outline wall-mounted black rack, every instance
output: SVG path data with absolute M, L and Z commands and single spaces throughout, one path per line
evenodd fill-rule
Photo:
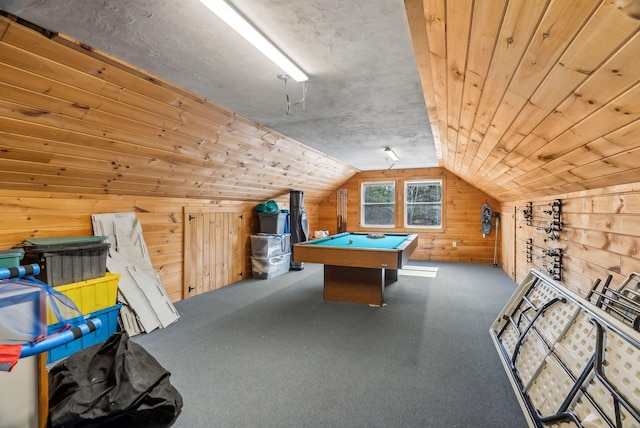
M 526 205 L 525 209 L 523 211 L 523 215 L 526 221 L 527 226 L 532 226 L 533 212 L 533 203 L 531 202 L 527 202 Z
M 547 267 L 547 271 L 552 278 L 557 281 L 561 281 L 562 277 L 562 271 L 563 267 L 562 263 L 563 251 L 561 248 L 555 248 L 553 249 L 548 249 L 543 252 L 545 256 L 552 257 L 552 266 Z
M 533 255 L 533 239 L 529 237 L 526 241 L 526 255 L 527 263 L 532 263 Z
M 559 238 L 559 234 L 563 227 L 562 214 L 562 201 L 559 199 L 557 199 L 547 205 L 551 208 L 543 211 L 544 213 L 550 216 L 547 227 L 537 229 L 542 230 L 549 236 L 543 241 L 547 242 L 550 241 L 554 241 Z

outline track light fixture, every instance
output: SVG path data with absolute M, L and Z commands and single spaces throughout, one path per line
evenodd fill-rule
M 399 158 L 391 148 L 387 147 L 384 149 L 388 157 L 392 159 L 394 162 L 399 161 Z
M 308 78 L 303 71 L 299 68 L 257 30 L 233 8 L 223 0 L 200 0 L 200 2 L 208 8 L 272 61 L 283 70 L 292 78 L 298 82 L 306 82 Z

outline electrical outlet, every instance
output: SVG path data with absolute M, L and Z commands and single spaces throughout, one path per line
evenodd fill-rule
M 455 241 L 453 241 L 452 244 L 453 247 L 457 247 L 457 242 Z

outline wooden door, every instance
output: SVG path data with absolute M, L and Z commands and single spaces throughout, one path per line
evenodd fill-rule
M 184 213 L 184 223 L 185 227 L 184 240 L 183 298 L 187 298 L 228 285 L 243 279 L 244 257 L 244 246 L 242 237 L 243 229 L 243 214 L 238 212 L 224 212 L 219 209 L 190 207 L 186 207 Z

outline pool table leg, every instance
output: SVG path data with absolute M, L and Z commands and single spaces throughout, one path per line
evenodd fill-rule
M 384 303 L 385 271 L 392 271 L 388 269 L 367 268 L 324 265 L 324 297 L 326 300 L 360 303 L 380 306 Z
M 388 285 L 389 284 L 397 281 L 398 279 L 398 270 L 396 269 L 384 269 L 385 273 L 384 274 L 385 283 Z

